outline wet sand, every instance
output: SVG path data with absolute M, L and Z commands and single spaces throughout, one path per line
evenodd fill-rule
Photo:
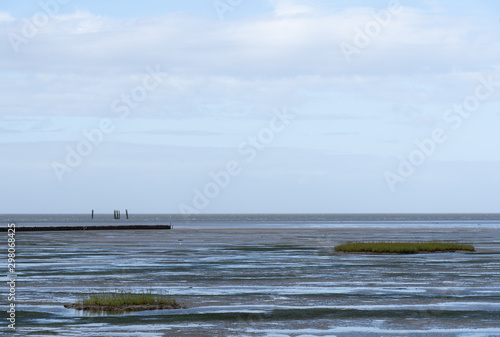
M 333 336 L 424 335 L 449 336 L 472 331 L 485 334 L 500 333 L 500 234 L 497 228 L 451 228 L 264 228 L 186 229 L 176 226 L 172 231 L 117 231 L 25 232 L 16 235 L 18 283 L 19 330 L 36 336 L 51 332 L 63 336 L 122 336 Z M 91 315 L 82 311 L 64 308 L 64 304 L 72 303 L 88 292 L 112 290 L 138 291 L 149 290 L 168 293 L 188 309 L 142 311 L 123 315 Z M 335 245 L 354 240 L 450 240 L 473 244 L 477 252 L 382 256 L 337 253 L 332 250 Z

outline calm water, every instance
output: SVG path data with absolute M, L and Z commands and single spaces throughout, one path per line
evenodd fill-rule
M 17 265 L 16 316 L 19 335 L 34 336 L 56 335 L 63 336 L 316 336 L 500 336 L 500 215 L 202 215 L 185 217 L 172 216 L 174 229 L 170 231 L 20 232 L 16 234 Z M 82 312 L 62 307 L 89 292 L 120 290 L 142 291 L 151 290 L 171 295 L 189 308 L 178 310 L 162 310 L 110 315 Z M 332 247 L 347 240 L 452 240 L 470 243 L 476 247 L 476 253 L 458 253 L 403 255 L 367 255 L 334 253 Z M 99 215 L 92 221 L 88 215 L 1 215 L 4 224 L 13 221 L 19 226 L 89 224 L 164 224 L 170 221 L 169 215 L 131 215 L 129 220 L 115 220 L 109 215 Z M 3 319 L 2 331 L 7 331 L 7 321 Z M 6 260 L 1 267 L 6 271 Z

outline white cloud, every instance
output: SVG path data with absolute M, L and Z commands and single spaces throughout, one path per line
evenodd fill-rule
M 225 23 L 212 22 L 196 17 L 169 15 L 148 20 L 119 20 L 96 16 L 85 12 L 57 16 L 34 40 L 39 40 L 26 54 L 28 63 L 44 56 L 58 56 L 47 62 L 67 67 L 74 60 L 96 66 L 96 61 L 107 62 L 114 66 L 129 66 L 151 58 L 166 60 L 175 68 L 186 70 L 195 67 L 199 71 L 222 74 L 245 74 L 243 65 L 253 65 L 266 70 L 285 71 L 292 75 L 300 71 L 318 74 L 364 70 L 376 64 L 389 66 L 396 61 L 401 65 L 395 69 L 402 71 L 402 67 L 425 61 L 435 66 L 441 66 L 444 58 L 453 57 L 460 61 L 466 61 L 464 66 L 482 56 L 487 61 L 495 60 L 490 54 L 498 49 L 492 28 L 477 20 L 460 18 L 460 26 L 456 24 L 458 18 L 442 16 L 427 16 L 416 10 L 405 8 L 397 19 L 389 25 L 364 53 L 358 56 L 355 67 L 347 67 L 338 48 L 339 42 L 352 40 L 357 30 L 371 19 L 370 13 L 374 11 L 366 8 L 355 8 L 340 12 L 320 13 L 309 12 L 309 16 L 262 17 Z M 279 6 L 292 7 L 288 2 L 279 1 Z M 428 55 L 424 61 L 416 56 Z M 482 53 L 473 52 L 481 47 Z
M 242 77 L 253 76 L 265 76 L 330 75 L 360 73 L 381 75 L 391 73 L 406 75 L 418 73 L 451 71 L 451 66 L 461 66 L 463 71 L 468 71 L 479 63 L 487 65 L 499 64 L 495 56 L 499 48 L 492 28 L 477 19 L 465 19 L 442 15 L 428 16 L 417 10 L 407 8 L 361 53 L 355 56 L 353 64 L 347 65 L 338 47 L 341 42 L 352 43 L 357 28 L 362 28 L 368 20 L 373 20 L 372 15 L 374 11 L 368 8 L 352 8 L 339 12 L 317 12 L 306 10 L 308 16 L 260 16 L 245 20 L 223 23 L 207 21 L 198 17 L 182 15 L 169 15 L 146 20 L 120 20 L 97 16 L 84 12 L 56 16 L 36 37 L 25 46 L 26 51 L 22 60 L 8 50 L 8 44 L 4 44 L 2 54 L 11 56 L 3 59 L 2 67 L 25 69 L 27 65 L 36 65 L 39 71 L 45 67 L 92 70 L 105 68 L 114 69 L 139 67 L 152 61 L 167 64 L 173 70 L 185 73 L 205 74 Z M 276 8 L 291 8 L 288 12 L 297 14 L 302 6 L 289 1 L 275 1 Z M 22 25 L 22 21 L 16 20 L 16 24 L 9 27 Z
M 10 22 L 15 20 L 8 12 L 0 11 L 0 23 L 3 22 Z
M 90 35 L 94 33 L 105 32 L 111 30 L 115 27 L 116 23 L 114 20 L 107 18 L 93 15 L 92 13 L 85 11 L 78 11 L 73 13 L 54 16 L 54 21 L 49 25 L 50 33 L 55 35 L 59 32 L 63 32 L 64 35 L 73 35 L 86 34 Z
M 110 108 L 111 102 L 139 84 L 147 66 L 158 64 L 167 75 L 162 85 L 132 114 L 132 118 L 168 118 L 175 119 L 208 117 L 219 118 L 264 119 L 274 108 L 286 106 L 300 111 L 304 118 L 314 119 L 379 118 L 378 122 L 391 122 L 425 127 L 434 126 L 444 110 L 452 103 L 463 100 L 474 88 L 481 73 L 492 72 L 500 66 L 497 57 L 500 47 L 490 24 L 482 22 L 480 17 L 458 17 L 439 11 L 431 14 L 406 6 L 371 44 L 347 64 L 339 48 L 340 42 L 351 42 L 358 31 L 377 14 L 377 10 L 367 7 L 354 7 L 341 10 L 319 10 L 303 1 L 272 1 L 276 15 L 262 15 L 223 23 L 185 14 L 172 14 L 150 18 L 120 19 L 99 16 L 83 11 L 57 16 L 16 54 L 4 43 L 0 63 L 0 99 L 4 104 L 1 115 L 71 116 L 101 116 L 116 117 Z M 7 31 L 19 28 L 23 21 L 0 22 Z M 396 112 L 393 106 L 404 106 L 403 112 Z M 494 95 L 490 101 L 497 102 L 500 95 Z
M 274 11 L 275 15 L 279 17 L 288 16 L 292 16 L 306 14 L 311 14 L 317 12 L 315 8 L 304 4 L 299 1 L 293 0 L 269 0 L 269 3 L 274 7 Z

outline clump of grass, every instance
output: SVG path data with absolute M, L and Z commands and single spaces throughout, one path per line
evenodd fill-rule
M 150 291 L 144 291 L 140 293 L 136 293 L 121 291 L 116 291 L 114 292 L 91 293 L 82 298 L 81 300 L 74 304 L 65 305 L 66 308 L 73 308 L 79 310 L 104 311 L 130 311 L 156 309 L 177 309 L 183 307 L 177 303 L 176 300 L 167 295 L 155 294 Z
M 462 251 L 474 251 L 473 245 L 442 242 L 354 242 L 352 243 L 348 243 L 334 247 L 335 251 L 344 252 L 355 252 L 378 253 L 408 254 L 412 254 L 422 252 L 439 252 Z
M 154 294 L 150 291 L 146 292 L 138 293 L 125 292 L 121 291 L 122 292 L 88 294 L 88 297 L 82 299 L 81 304 L 85 306 L 117 306 L 144 305 L 171 305 L 175 303 L 175 300 L 169 296 Z

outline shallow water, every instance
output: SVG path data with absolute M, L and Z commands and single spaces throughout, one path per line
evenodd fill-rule
M 401 226 L 366 223 L 347 228 L 339 223 L 291 225 L 259 222 L 260 226 L 222 225 L 219 221 L 215 227 L 208 223 L 188 222 L 177 224 L 172 231 L 20 232 L 16 234 L 17 265 L 16 306 L 17 329 L 22 335 L 97 336 L 323 336 L 500 336 L 500 225 L 491 219 L 481 223 L 468 221 L 454 227 L 436 225 L 429 222 Z M 63 308 L 64 304 L 74 302 L 86 293 L 113 290 L 152 291 L 171 294 L 188 309 L 147 311 L 122 314 L 94 314 Z M 370 255 L 337 253 L 332 250 L 335 245 L 352 240 L 454 240 L 473 244 L 477 248 L 475 253 L 446 253 L 407 255 Z

